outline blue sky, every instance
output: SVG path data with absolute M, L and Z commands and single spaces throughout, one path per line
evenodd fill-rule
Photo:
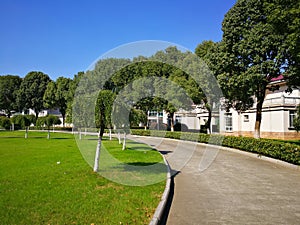
M 54 79 L 60 76 L 71 77 L 78 72 L 86 70 L 91 63 L 100 56 L 114 48 L 127 43 L 144 40 L 159 40 L 176 43 L 193 51 L 198 44 L 205 40 L 219 41 L 222 37 L 221 24 L 225 14 L 234 4 L 236 0 L 175 0 L 171 1 L 155 0 L 148 1 L 136 0 L 121 1 L 111 0 L 87 0 L 83 1 L 67 0 L 50 0 L 46 1 L 36 0 L 0 0 L 0 75 L 12 74 L 23 77 L 29 72 L 34 70 L 44 72 Z

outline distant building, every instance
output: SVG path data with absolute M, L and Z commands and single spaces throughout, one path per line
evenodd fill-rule
M 300 90 L 293 90 L 292 93 L 286 93 L 287 86 L 282 76 L 277 77 L 279 78 L 272 79 L 270 85 L 279 85 L 279 89 L 273 92 L 271 91 L 267 91 L 263 106 L 262 114 L 261 131 L 261 138 L 269 138 L 292 139 L 300 138 L 300 135 L 294 130 L 293 121 L 295 116 L 296 108 L 300 103 Z M 253 136 L 256 117 L 256 101 L 254 107 L 242 113 L 238 114 L 239 113 L 231 108 L 229 112 L 224 111 L 220 111 L 220 133 L 224 134 L 248 136 Z
M 293 121 L 296 114 L 296 108 L 300 103 L 300 92 L 297 88 L 290 93 L 286 93 L 287 85 L 282 76 L 272 79 L 270 85 L 278 85 L 279 89 L 273 92 L 271 91 L 267 91 L 263 106 L 261 126 L 261 138 L 300 139 L 300 134 L 296 132 L 293 125 Z M 245 136 L 254 136 L 254 131 L 256 116 L 256 102 L 254 102 L 254 106 L 250 109 L 239 114 L 236 110 L 232 109 L 228 111 L 220 107 L 220 109 L 212 112 L 211 129 L 213 133 L 218 133 L 226 135 Z M 189 130 L 200 130 L 201 126 L 205 125 L 208 119 L 208 113 L 202 106 L 193 106 L 193 110 L 187 111 L 181 109 L 174 114 L 175 123 L 178 122 L 187 126 Z M 155 110 L 148 113 L 149 124 L 159 121 L 168 125 L 168 120 L 167 113 L 163 112 L 157 113 Z

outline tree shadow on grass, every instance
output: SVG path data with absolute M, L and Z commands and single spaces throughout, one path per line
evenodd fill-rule
M 131 151 L 157 151 L 154 149 L 150 148 L 146 146 L 142 146 L 141 145 L 137 146 L 131 146 L 126 148 L 126 150 Z
M 74 139 L 74 138 L 60 137 L 50 137 L 50 139 L 63 139 L 61 140 L 68 139 Z
M 159 183 L 166 180 L 166 177 L 168 170 L 167 166 L 162 162 L 156 163 L 158 162 L 138 162 L 120 163 L 122 162 L 116 163 L 117 162 L 109 164 L 104 165 L 104 163 L 100 164 L 100 169 L 99 171 L 101 175 L 115 182 L 126 185 L 133 186 L 144 186 Z

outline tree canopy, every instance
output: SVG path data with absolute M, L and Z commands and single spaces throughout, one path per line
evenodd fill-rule
M 44 94 L 43 98 L 44 102 L 44 106 L 49 109 L 58 108 L 61 114 L 62 114 L 63 122 L 63 127 L 65 124 L 65 118 L 68 106 L 68 102 L 70 102 L 72 97 L 70 93 L 71 85 L 72 80 L 68 78 L 60 77 L 54 82 L 52 81 L 48 83 L 47 88 Z
M 44 104 L 43 97 L 46 90 L 47 86 L 50 81 L 50 80 L 49 76 L 41 72 L 36 71 L 32 71 L 26 75 L 21 84 L 17 94 L 17 101 L 20 108 L 20 109 L 24 110 L 29 109 L 33 109 L 35 113 L 37 118 L 39 113 L 43 108 L 44 110 Z
M 273 1 L 242 0 L 238 0 L 235 5 L 231 8 L 225 16 L 222 24 L 223 38 L 220 44 L 216 64 L 220 64 L 219 69 L 218 79 L 225 92 L 226 99 L 230 101 L 231 105 L 235 105 L 243 110 L 252 105 L 251 96 L 256 96 L 256 110 L 255 137 L 260 138 L 260 129 L 262 109 L 266 91 L 272 78 L 278 77 L 281 73 L 288 70 L 287 65 L 287 56 L 283 53 L 287 50 L 285 44 L 286 35 L 283 30 L 282 33 L 274 32 L 273 15 L 273 10 L 275 6 L 278 8 L 282 7 L 287 3 L 278 0 L 276 4 L 272 4 Z
M 18 111 L 18 106 L 16 101 L 17 99 L 17 92 L 21 84 L 22 80 L 19 76 L 11 75 L 8 75 L 4 76 L 0 76 L 0 109 L 5 110 L 6 113 L 10 118 L 12 111 Z

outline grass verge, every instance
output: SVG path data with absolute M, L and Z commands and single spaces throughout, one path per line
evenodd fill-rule
M 53 133 L 50 140 L 46 140 L 46 133 L 30 132 L 28 139 L 24 139 L 24 132 L 0 132 L 0 218 L 1 224 L 115 224 L 148 224 L 158 204 L 165 185 L 165 181 L 147 186 L 126 186 L 108 180 L 98 174 L 93 173 L 91 168 L 83 159 L 72 135 L 59 133 Z M 129 146 L 127 150 L 121 152 L 121 147 L 117 146 L 116 142 L 105 141 L 104 146 L 123 162 L 142 164 L 154 163 L 161 161 L 161 156 L 144 144 L 142 151 Z M 149 151 L 151 154 L 145 154 L 144 151 Z

